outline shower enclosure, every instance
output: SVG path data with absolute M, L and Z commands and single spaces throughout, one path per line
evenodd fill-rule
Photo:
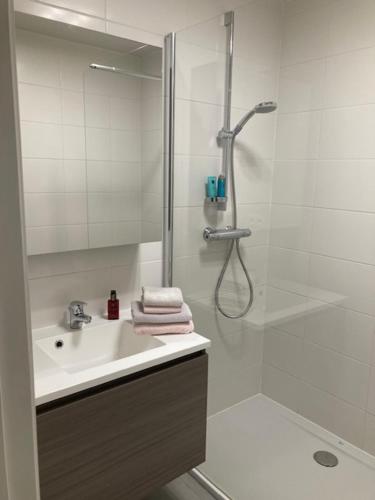
M 270 0 L 247 3 L 227 14 L 171 35 L 166 56 L 168 76 L 165 92 L 173 97 L 167 113 L 165 154 L 167 194 L 173 210 L 166 209 L 164 282 L 181 287 L 192 310 L 197 331 L 210 338 L 213 346 L 210 353 L 207 462 L 192 474 L 208 488 L 214 498 L 295 500 L 372 498 L 375 493 L 375 360 L 374 348 L 375 306 L 375 232 L 374 175 L 375 143 L 372 132 L 375 116 L 374 68 L 372 56 L 375 39 L 364 27 L 371 13 L 366 6 L 358 13 L 354 2 L 330 2 L 330 6 L 309 6 L 307 2 Z M 238 136 L 234 147 L 234 173 L 237 190 L 237 224 L 233 224 L 233 197 L 229 188 L 223 204 L 206 200 L 205 185 L 208 177 L 224 174 L 230 153 L 229 141 L 216 141 L 219 130 L 231 130 L 258 102 L 277 102 L 277 113 L 262 114 L 250 121 Z M 232 225 L 251 230 L 251 236 L 236 240 L 254 288 L 254 301 L 245 316 L 239 317 L 249 304 L 249 285 L 240 260 L 232 254 L 220 286 L 220 306 L 227 316 L 221 314 L 215 302 L 215 288 L 233 240 L 206 241 L 202 235 L 204 228 L 210 229 L 206 236 Z M 233 67 L 228 66 L 228 54 L 233 48 Z M 355 13 L 362 23 L 349 21 Z

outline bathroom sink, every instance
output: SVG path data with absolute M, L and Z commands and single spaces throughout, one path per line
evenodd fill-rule
M 103 317 L 93 317 L 92 322 L 81 330 L 73 331 L 62 325 L 54 325 L 33 330 L 33 357 L 36 406 L 133 374 L 137 373 L 206 349 L 210 345 L 210 341 L 196 333 L 155 336 L 136 335 L 133 330 L 130 308 L 120 311 L 121 320 L 109 321 Z
M 141 336 L 134 334 L 131 324 L 124 322 L 118 322 L 106 326 L 105 331 L 101 328 L 90 328 L 79 331 L 69 332 L 36 341 L 36 345 L 56 363 L 60 367 L 64 370 L 70 373 L 76 373 L 97 366 L 103 365 L 118 360 L 136 355 L 164 345 L 163 342 L 154 337 L 148 336 Z

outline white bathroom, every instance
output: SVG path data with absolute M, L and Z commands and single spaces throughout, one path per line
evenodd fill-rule
M 375 106 L 375 3 L 367 0 L 6 0 L 0 3 L 0 229 L 0 500 L 313 500 L 373 500 L 375 496 Z

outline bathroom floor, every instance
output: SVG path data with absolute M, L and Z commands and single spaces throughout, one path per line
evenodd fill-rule
M 208 426 L 208 451 L 207 462 L 199 469 L 234 500 L 373 500 L 375 496 L 375 458 L 353 446 L 343 442 L 336 436 L 262 395 L 258 395 L 234 406 L 210 418 Z M 326 450 L 335 454 L 340 462 L 333 468 L 322 467 L 313 460 L 313 454 L 319 450 Z

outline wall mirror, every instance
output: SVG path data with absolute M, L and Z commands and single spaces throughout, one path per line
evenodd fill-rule
M 31 255 L 131 244 L 161 240 L 162 234 L 162 48 L 24 14 L 18 14 L 16 53 L 19 88 L 19 99 L 26 222 L 27 252 Z

